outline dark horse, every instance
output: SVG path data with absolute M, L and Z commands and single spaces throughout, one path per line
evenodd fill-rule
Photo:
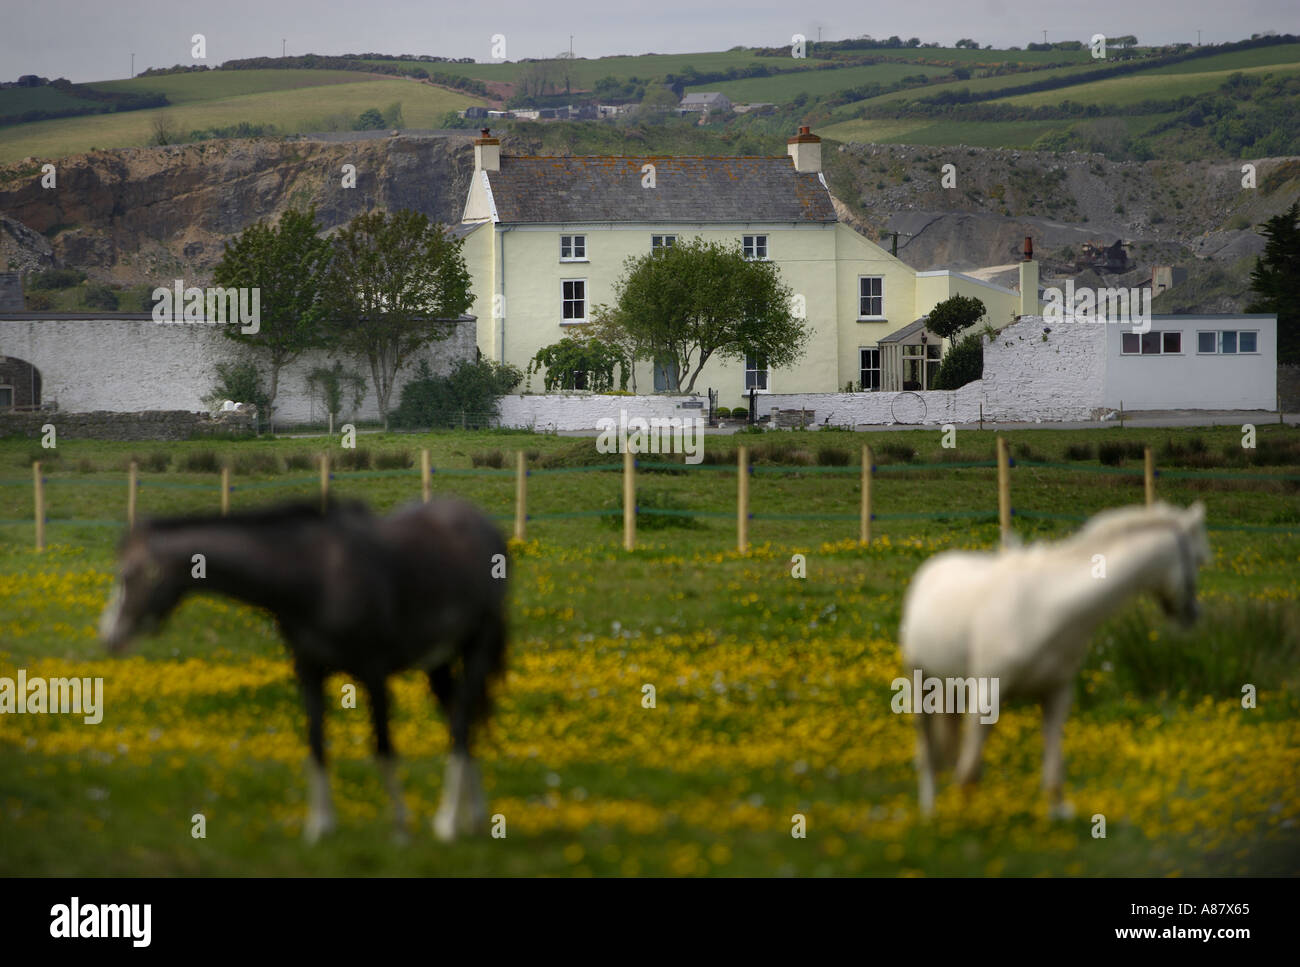
M 274 615 L 293 659 L 308 717 L 311 754 L 310 811 L 304 834 L 312 842 L 334 825 L 324 747 L 324 679 L 333 671 L 353 675 L 370 694 L 377 755 L 400 833 L 407 826 L 388 730 L 388 676 L 406 669 L 422 668 L 449 720 L 452 744 L 441 802 L 432 826 L 442 840 L 483 828 L 488 817 L 481 782 L 469 748 L 471 726 L 487 717 L 489 683 L 503 670 L 506 641 L 504 610 L 506 545 L 494 524 L 473 506 L 455 499 L 407 507 L 380 519 L 359 503 L 297 504 L 221 517 L 185 517 L 142 522 L 122 541 L 119 577 L 101 620 L 101 636 L 111 652 L 120 653 L 135 635 L 152 632 L 189 591 L 215 591 L 265 608 Z

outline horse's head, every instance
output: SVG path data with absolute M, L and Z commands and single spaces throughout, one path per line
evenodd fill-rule
M 124 651 L 132 639 L 140 635 L 156 633 L 164 617 L 177 603 L 181 594 L 181 585 L 166 574 L 148 540 L 147 532 L 137 528 L 127 539 L 121 553 L 121 562 L 111 595 L 100 619 L 100 637 L 110 652 L 117 654 Z
M 1198 619 L 1200 610 L 1197 598 L 1197 570 L 1211 559 L 1211 555 L 1205 524 L 1205 506 L 1199 501 L 1185 510 L 1176 510 L 1171 522 L 1175 535 L 1176 552 L 1167 571 L 1166 578 L 1157 589 L 1156 595 L 1167 615 L 1189 627 Z

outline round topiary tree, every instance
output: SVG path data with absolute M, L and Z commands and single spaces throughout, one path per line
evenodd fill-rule
M 927 315 L 926 329 L 948 340 L 978 322 L 987 313 L 984 304 L 977 298 L 955 295 L 935 305 Z

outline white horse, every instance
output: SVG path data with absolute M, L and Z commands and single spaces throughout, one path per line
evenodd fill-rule
M 1164 504 L 1116 509 L 1098 514 L 1073 537 L 1055 544 L 1037 544 L 990 553 L 951 551 L 930 558 L 915 574 L 904 603 L 900 635 L 905 671 L 940 678 L 996 678 L 1000 696 L 1037 698 L 1043 709 L 1043 784 L 1053 818 L 1068 818 L 1074 812 L 1063 796 L 1062 734 L 1072 698 L 1073 682 L 1095 628 L 1133 596 L 1150 591 L 1168 614 L 1189 625 L 1197 618 L 1196 570 L 1211 558 L 1200 502 L 1185 510 Z M 936 769 L 955 764 L 954 779 L 968 789 L 978 780 L 982 745 L 989 728 L 976 713 L 946 713 L 918 715 L 917 761 L 920 809 L 925 816 L 933 811 Z

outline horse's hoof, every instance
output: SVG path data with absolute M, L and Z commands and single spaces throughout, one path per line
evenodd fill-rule
M 333 816 L 319 818 L 310 816 L 305 826 L 303 834 L 305 842 L 309 845 L 314 845 L 324 836 L 333 831 L 335 827 L 335 822 Z
M 1073 819 L 1075 815 L 1075 808 L 1072 803 L 1066 801 L 1063 801 L 1053 804 L 1049 808 L 1049 818 L 1060 821 L 1067 821 Z
M 448 811 L 441 811 L 433 818 L 433 830 L 436 837 L 441 841 L 447 843 L 453 842 L 456 837 L 456 827 L 455 816 Z

